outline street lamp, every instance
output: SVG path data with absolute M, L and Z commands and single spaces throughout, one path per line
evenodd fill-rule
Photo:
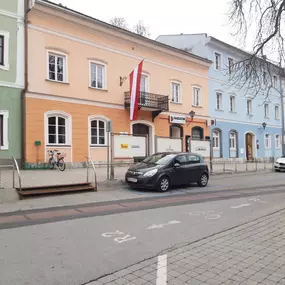
M 195 111 L 191 110 L 189 113 L 189 117 L 190 115 L 192 122 L 195 115 Z
M 263 122 L 262 125 L 264 131 L 267 125 L 267 123 Z

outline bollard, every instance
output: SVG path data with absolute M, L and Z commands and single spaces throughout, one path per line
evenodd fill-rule
M 264 159 L 264 170 L 266 170 L 266 159 Z
M 237 164 L 235 160 L 235 171 L 237 174 Z
M 248 171 L 248 161 L 246 161 L 246 171 Z
M 258 168 L 257 167 L 257 159 L 255 162 L 256 168 L 255 166 L 256 172 Z
M 227 163 L 223 162 L 223 173 L 227 172 L 226 171 L 226 164 Z

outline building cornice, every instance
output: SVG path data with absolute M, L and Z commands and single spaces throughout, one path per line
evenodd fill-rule
M 32 13 L 41 13 L 41 16 L 45 15 L 51 17 L 57 21 L 67 21 L 65 22 L 78 26 L 79 25 L 85 28 L 91 29 L 95 31 L 104 33 L 110 36 L 125 40 L 157 51 L 161 53 L 162 52 L 168 55 L 177 57 L 181 59 L 185 60 L 204 66 L 209 67 L 213 63 L 209 60 L 201 57 L 167 45 L 161 43 L 120 28 L 114 26 L 104 22 L 100 21 L 89 16 L 83 14 L 48 1 L 37 0 L 37 5 L 34 6 Z

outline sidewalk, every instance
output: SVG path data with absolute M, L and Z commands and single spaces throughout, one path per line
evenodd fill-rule
M 87 171 L 89 182 L 94 182 L 94 172 L 92 168 L 80 168 L 78 169 L 66 169 L 63 173 L 57 169 L 53 170 L 20 170 L 22 185 L 22 187 L 26 187 L 50 185 L 55 185 L 87 182 Z M 251 172 L 268 170 L 267 171 L 272 170 L 272 163 L 233 163 L 213 163 L 213 174 Z M 0 170 L 0 188 L 13 188 L 13 170 Z M 97 167 L 96 172 L 97 182 L 101 183 L 107 181 L 107 168 L 103 167 Z M 128 167 L 128 166 L 124 167 L 115 167 L 114 172 L 114 178 L 118 181 L 123 180 Z M 15 187 L 19 187 L 19 182 L 16 170 L 15 173 Z M 103 183 L 104 188 L 108 188 L 108 183 Z
M 116 285 L 120 284 L 129 285 L 142 284 L 146 285 L 151 284 L 170 284 L 175 285 L 184 284 L 199 285 L 197 284 L 214 285 L 221 284 L 268 285 L 285 284 L 285 209 L 248 223 L 220 233 L 193 243 L 176 245 L 174 249 L 165 250 L 159 257 L 154 257 L 89 283 L 89 285 Z

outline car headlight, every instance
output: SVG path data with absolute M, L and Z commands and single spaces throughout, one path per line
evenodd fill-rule
M 158 170 L 156 169 L 152 169 L 154 170 L 151 170 L 145 173 L 144 176 L 147 177 L 151 177 L 155 175 L 156 174 Z

